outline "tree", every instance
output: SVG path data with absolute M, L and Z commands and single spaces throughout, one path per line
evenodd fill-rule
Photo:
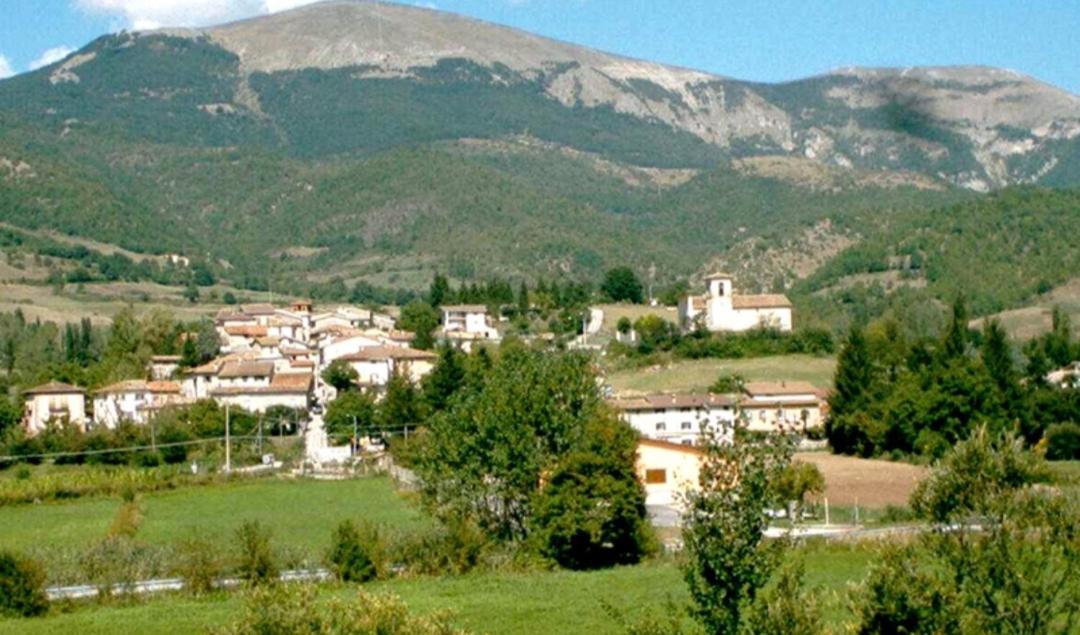
M 403 329 L 415 333 L 413 344 L 416 348 L 426 350 L 432 348 L 434 341 L 432 333 L 439 325 L 439 315 L 431 305 L 418 300 L 414 300 L 402 308 L 398 326 Z
M 449 299 L 450 291 L 448 279 L 442 274 L 436 273 L 433 278 L 429 291 L 428 302 L 431 307 L 436 309 L 442 306 Z
M 628 267 L 617 267 L 608 271 L 601 286 L 601 291 L 614 302 L 627 302 L 639 304 L 643 301 L 643 288 L 642 284 L 632 269 Z
M 361 435 L 366 434 L 370 435 L 374 429 L 376 417 L 376 406 L 374 400 L 368 395 L 358 390 L 348 390 L 341 393 L 328 405 L 324 420 L 324 425 L 329 436 L 337 443 L 342 443 L 352 438 L 354 431 Z
M 365 540 L 356 524 L 349 520 L 344 520 L 334 530 L 331 542 L 331 548 L 326 557 L 327 564 L 337 578 L 344 582 L 368 582 L 377 576 L 376 554 L 371 553 L 372 541 L 371 530 L 367 531 L 369 540 Z
M 427 406 L 433 411 L 438 411 L 446 408 L 451 397 L 464 386 L 466 378 L 466 370 L 462 359 L 464 354 L 451 346 L 446 346 L 440 353 L 439 361 L 431 372 L 422 379 L 422 390 Z
M 624 336 L 628 335 L 633 328 L 630 318 L 626 316 L 619 317 L 617 324 L 617 332 Z
M 650 550 L 652 538 L 647 519 L 644 490 L 635 473 L 637 434 L 612 413 L 603 413 L 588 424 L 584 448 L 569 453 L 557 465 L 533 502 L 534 511 L 530 528 L 541 553 L 568 569 L 592 569 L 636 563 Z
M 575 353 L 541 353 L 518 346 L 505 346 L 489 372 L 470 371 L 470 387 L 445 410 L 430 417 L 427 439 L 414 465 L 423 483 L 422 495 L 426 506 L 444 521 L 456 518 L 474 521 L 488 536 L 505 541 L 527 538 L 534 499 L 540 483 L 581 440 L 586 422 L 592 420 L 603 405 L 588 356 Z M 470 357 L 470 369 L 487 363 Z
M 812 463 L 797 461 L 789 464 L 779 476 L 776 487 L 779 500 L 789 504 L 789 517 L 795 519 L 802 519 L 806 498 L 811 495 L 819 495 L 825 492 L 825 479 L 818 467 Z
M 31 617 L 43 614 L 48 611 L 48 600 L 44 589 L 46 577 L 44 568 L 37 562 L 5 550 L 0 552 L 0 615 L 16 617 Z
M 962 357 L 966 355 L 970 338 L 968 322 L 969 321 L 965 297 L 959 296 L 953 306 L 952 315 L 942 342 L 940 359 L 945 361 Z
M 385 430 L 393 432 L 418 423 L 422 420 L 422 413 L 420 399 L 416 389 L 409 377 L 403 372 L 395 369 L 388 382 L 383 400 L 379 404 L 377 415 L 377 423 Z
M 183 293 L 183 297 L 193 304 L 198 302 L 200 298 L 200 293 L 198 287 L 194 283 L 190 283 L 185 289 Z
M 877 373 L 870 356 L 866 339 L 860 329 L 852 328 L 838 357 L 833 390 L 828 399 L 829 415 L 826 421 L 826 434 L 833 450 L 840 453 L 868 455 L 876 449 L 876 444 L 870 440 L 869 429 L 866 423 L 874 418 L 864 411 L 876 391 Z
M 765 541 L 764 532 L 769 523 L 768 511 L 776 502 L 776 485 L 790 462 L 792 450 L 790 441 L 779 434 L 763 439 L 729 443 L 712 434 L 707 434 L 704 447 L 705 455 L 700 473 L 700 488 L 687 494 L 682 533 L 686 557 L 684 574 L 693 602 L 692 612 L 708 633 L 734 635 L 740 631 L 759 591 L 771 578 L 785 545 L 783 541 Z
M 197 366 L 201 363 L 201 357 L 199 354 L 197 344 L 195 339 L 190 337 L 185 337 L 181 349 L 181 357 L 180 366 L 184 368 L 191 368 Z
M 348 390 L 356 388 L 356 382 L 359 376 L 357 372 L 351 365 L 341 359 L 331 362 L 321 374 L 322 381 L 331 386 L 340 394 Z
M 221 341 L 213 322 L 208 319 L 203 319 L 198 322 L 195 329 L 196 337 L 196 341 L 200 363 L 204 363 L 212 359 L 217 356 L 220 350 Z
M 518 292 L 516 300 L 517 302 L 517 307 L 519 315 L 526 317 L 531 307 L 528 288 L 525 281 L 522 279 Z
M 950 451 L 913 493 L 910 503 L 917 516 L 930 524 L 931 530 L 921 534 L 918 542 L 899 565 L 875 571 L 856 598 L 859 633 L 886 632 L 889 624 L 904 624 L 905 633 L 1073 633 L 1080 617 L 1080 585 L 1074 583 L 1080 573 L 1080 509 L 1076 499 L 1051 488 L 1036 487 L 1048 474 L 1044 460 L 1025 450 L 1019 437 L 992 434 L 984 425 Z M 922 565 L 912 572 L 912 561 Z

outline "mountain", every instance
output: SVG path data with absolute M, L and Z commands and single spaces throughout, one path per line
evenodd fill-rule
M 1061 188 L 1080 184 L 1080 98 L 1025 76 L 989 68 L 848 69 L 795 82 L 764 85 L 613 55 L 438 11 L 377 2 L 337 0 L 216 27 L 113 34 L 100 38 L 56 64 L 0 82 L 0 221 L 13 228 L 50 229 L 147 253 L 182 252 L 244 287 L 303 290 L 335 280 L 418 288 L 438 269 L 459 278 L 563 276 L 596 279 L 604 268 L 625 263 L 644 269 L 655 263 L 661 281 L 676 280 L 719 265 L 736 271 L 746 289 L 784 289 L 810 278 L 843 251 L 876 241 L 884 226 L 979 196 L 975 193 L 1029 182 Z

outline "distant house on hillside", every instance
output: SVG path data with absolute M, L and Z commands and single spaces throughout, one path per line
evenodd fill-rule
M 182 396 L 180 384 L 172 381 L 153 381 L 131 380 L 117 383 L 96 391 L 94 398 L 94 424 L 112 429 L 124 420 L 145 425 L 154 412 L 170 405 L 177 405 L 186 401 Z
M 1080 387 L 1080 361 L 1077 361 L 1047 374 L 1046 379 L 1048 383 L 1064 388 L 1067 387 Z
M 793 328 L 792 305 L 788 298 L 783 294 L 742 295 L 733 293 L 733 277 L 720 272 L 706 277 L 707 293 L 703 295 L 686 295 L 679 302 L 679 316 L 681 327 L 691 329 L 698 325 L 715 332 L 739 332 L 761 327 L 789 331 Z
M 67 421 L 84 430 L 86 421 L 86 391 L 79 387 L 59 382 L 50 382 L 24 392 L 25 406 L 23 425 L 28 436 L 35 436 L 44 430 L 50 421 Z
M 736 401 L 727 395 L 709 394 L 656 394 L 612 399 L 610 403 L 628 424 L 639 432 L 643 438 L 689 445 L 696 444 L 704 431 L 712 430 L 714 434 L 730 436 L 736 416 Z
M 486 340 L 496 340 L 501 339 L 498 330 L 491 325 L 488 314 L 487 307 L 483 305 L 447 305 L 442 307 L 443 312 L 442 331 L 443 338 L 449 342 L 466 350 L 470 350 L 472 342 Z
M 149 368 L 150 376 L 156 380 L 166 380 L 172 377 L 178 371 L 181 360 L 181 357 L 177 355 L 155 355 L 151 357 Z
M 750 431 L 773 432 L 781 431 L 794 432 L 803 432 L 823 426 L 824 395 L 814 386 L 806 382 L 782 382 L 748 382 L 743 386 L 744 398 L 740 400 L 739 408 L 742 421 Z

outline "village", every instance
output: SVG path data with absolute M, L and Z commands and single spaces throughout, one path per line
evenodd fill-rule
M 343 466 L 362 453 L 384 451 L 383 439 L 355 438 L 345 445 L 333 446 L 323 428 L 322 415 L 338 394 L 322 377 L 333 364 L 344 364 L 355 373 L 355 388 L 379 400 L 395 373 L 418 385 L 434 368 L 439 356 L 434 352 L 411 347 L 416 334 L 399 329 L 392 311 L 382 312 L 350 306 L 317 307 L 309 300 L 296 300 L 285 306 L 247 304 L 221 310 L 213 318 L 220 345 L 220 356 L 192 368 L 181 368 L 179 355 L 153 355 L 144 377 L 126 380 L 91 391 L 55 381 L 25 391 L 24 429 L 31 438 L 59 420 L 85 431 L 99 427 L 115 429 L 122 421 L 147 426 L 160 411 L 210 399 L 224 407 L 257 415 L 273 410 L 305 413 L 301 420 L 284 423 L 306 443 L 306 459 L 314 470 Z M 827 408 L 825 391 L 804 381 L 747 382 L 725 395 L 706 392 L 618 393 L 608 388 L 609 404 L 642 437 L 638 471 L 646 486 L 649 505 L 671 505 L 692 479 L 682 475 L 700 459 L 700 446 L 706 434 L 732 443 L 737 427 L 752 433 L 780 433 L 800 435 L 807 447 L 821 447 L 820 434 Z M 782 295 L 748 296 L 735 293 L 732 275 L 717 274 L 706 277 L 706 295 L 689 295 L 679 304 L 679 319 L 685 330 L 705 325 L 714 332 L 735 332 L 766 328 L 789 332 L 793 325 L 791 303 Z M 485 305 L 442 305 L 440 325 L 435 335 L 438 345 L 466 351 L 501 343 L 499 321 Z

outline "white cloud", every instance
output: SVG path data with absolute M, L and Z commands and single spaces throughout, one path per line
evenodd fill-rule
M 61 45 L 44 51 L 39 57 L 31 62 L 29 66 L 29 70 L 35 70 L 42 67 L 50 65 L 63 59 L 75 51 L 67 46 Z
M 4 56 L 0 54 L 0 79 L 8 78 L 12 76 L 16 73 L 9 60 Z
M 312 3 L 318 0 L 72 0 L 77 7 L 87 12 L 108 15 L 119 19 L 125 28 L 141 30 L 165 27 L 189 27 L 213 25 L 249 17 L 282 11 Z

